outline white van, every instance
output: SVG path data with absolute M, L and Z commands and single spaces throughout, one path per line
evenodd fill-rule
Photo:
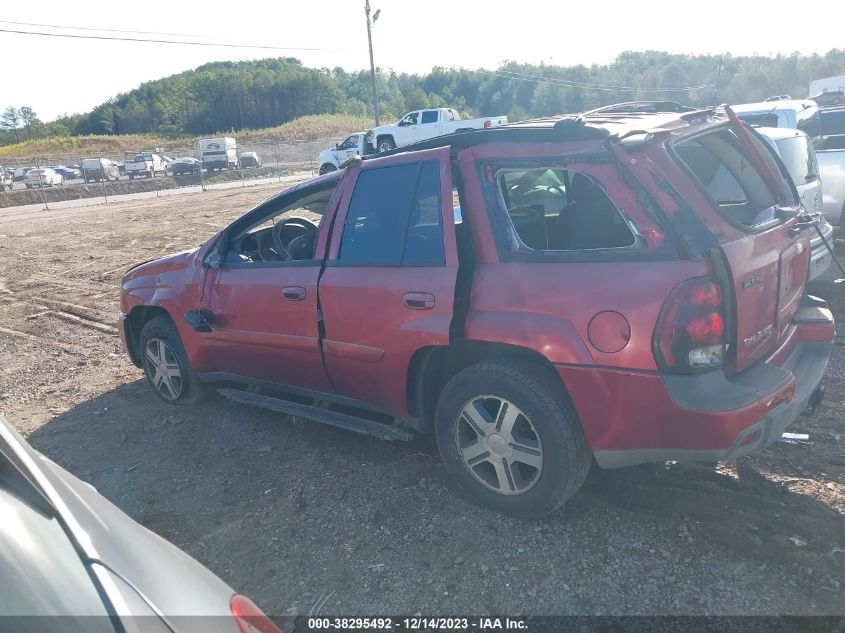
M 810 100 L 779 100 L 781 101 L 740 104 L 731 107 L 740 119 L 755 127 L 786 128 L 798 129 L 803 131 L 812 139 L 821 136 L 821 124 L 818 104 Z
M 822 213 L 822 184 L 818 164 L 813 145 L 807 134 L 800 130 L 787 128 L 760 127 L 756 129 L 780 158 L 794 183 L 806 211 L 818 219 L 820 231 L 828 241 L 832 241 L 833 228 L 827 221 Z M 814 230 L 810 235 L 811 256 L 808 280 L 811 281 L 822 275 L 832 263 L 832 258 L 819 235 Z

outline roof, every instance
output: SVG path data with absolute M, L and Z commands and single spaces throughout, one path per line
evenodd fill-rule
M 713 121 L 718 115 L 714 108 L 697 109 L 671 102 L 639 101 L 611 105 L 579 114 L 568 114 L 530 119 L 506 124 L 496 128 L 478 129 L 444 135 L 384 152 L 371 154 L 362 158 L 365 160 L 408 152 L 441 147 L 463 148 L 490 142 L 556 141 L 618 140 L 630 135 L 671 131 L 680 129 L 688 130 L 691 125 Z
M 754 129 L 759 133 L 775 141 L 801 136 L 807 136 L 805 132 L 793 128 L 777 127 L 758 127 Z
M 798 100 L 800 99 L 793 99 L 791 100 L 784 100 L 765 102 L 758 102 L 742 104 L 738 104 L 731 106 L 735 113 L 740 114 L 747 114 L 760 112 L 764 113 L 779 110 L 785 110 L 802 111 L 809 108 L 817 108 L 818 104 L 808 99 Z

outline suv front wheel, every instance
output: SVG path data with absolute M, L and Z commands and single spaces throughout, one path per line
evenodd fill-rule
M 448 382 L 439 396 L 435 419 L 436 439 L 445 467 L 465 492 L 477 502 L 494 510 L 527 519 L 542 517 L 552 512 L 574 495 L 586 479 L 591 463 L 591 455 L 579 423 L 556 378 L 543 368 L 530 363 L 517 360 L 482 361 L 463 369 Z
M 165 317 L 156 317 L 147 322 L 143 327 L 139 339 L 139 350 L 146 379 L 158 396 L 165 401 L 176 404 L 188 405 L 197 404 L 207 399 L 213 393 L 210 387 L 200 382 L 192 370 L 177 330 L 171 320 Z

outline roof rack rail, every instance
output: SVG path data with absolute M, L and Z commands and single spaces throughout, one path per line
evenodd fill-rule
M 601 107 L 582 113 L 581 116 L 588 116 L 596 114 L 632 114 L 655 113 L 673 113 L 690 112 L 696 109 L 673 101 L 654 101 L 640 100 L 613 104 Z

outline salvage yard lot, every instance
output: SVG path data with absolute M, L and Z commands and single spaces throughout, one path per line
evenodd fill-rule
M 319 613 L 734 614 L 845 614 L 845 435 L 845 347 L 837 345 L 826 376 L 827 401 L 814 415 L 802 417 L 789 431 L 810 433 L 812 445 L 779 445 L 730 465 L 652 466 L 592 474 L 581 492 L 563 510 L 539 522 L 520 522 L 471 505 L 448 481 L 432 443 L 424 440 L 392 444 L 218 400 L 193 408 L 168 406 L 155 398 L 125 356 L 115 331 L 120 277 L 130 265 L 194 246 L 278 189 L 262 186 L 52 211 L 0 210 L 0 412 L 28 437 L 34 447 L 95 487 L 138 521 L 182 547 L 271 614 Z M 832 303 L 838 320 L 845 320 L 845 290 L 825 280 L 813 289 Z

